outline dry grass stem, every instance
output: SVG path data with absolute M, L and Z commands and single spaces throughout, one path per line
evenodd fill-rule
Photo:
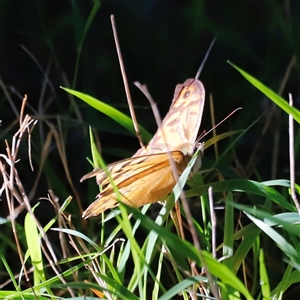
M 115 23 L 114 17 L 115 16 L 111 15 L 111 21 L 113 32 L 115 43 L 116 48 L 121 71 L 125 90 L 126 95 L 131 117 L 132 119 L 135 131 L 141 147 L 143 148 L 145 147 L 143 142 L 141 136 L 138 124 L 133 105 L 129 87 L 126 74 L 121 51 L 118 39 L 117 31 Z
M 213 192 L 213 191 L 212 187 L 209 187 L 208 191 L 209 203 L 210 211 L 210 215 L 212 230 L 212 254 L 215 259 L 216 257 L 216 230 L 217 224 L 216 215 L 214 209 Z
M 295 163 L 294 144 L 294 120 L 292 115 L 290 113 L 289 118 L 289 147 L 290 167 L 290 178 L 291 192 L 291 196 L 294 202 L 298 212 L 300 215 L 300 205 L 296 196 L 295 187 Z M 292 94 L 289 94 L 289 103 L 292 108 L 293 105 L 293 99 Z

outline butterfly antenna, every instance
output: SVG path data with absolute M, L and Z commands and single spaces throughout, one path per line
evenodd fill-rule
M 121 51 L 118 39 L 117 31 L 115 22 L 114 17 L 114 15 L 110 15 L 115 43 L 118 57 L 121 71 L 125 90 L 126 95 L 129 108 L 135 131 L 141 147 L 143 148 L 145 147 L 143 142 L 141 136 L 133 105 L 129 87 L 126 74 L 124 65 Z
M 205 134 L 200 137 L 196 140 L 196 143 L 198 143 L 200 139 L 204 138 L 207 135 L 217 127 L 220 125 L 235 113 L 239 110 L 243 109 L 240 107 L 238 108 L 237 108 L 233 111 L 217 124 L 210 129 L 209 131 L 205 132 Z
M 219 34 L 220 33 L 218 33 L 211 43 L 208 50 L 207 51 L 203 60 L 196 74 L 195 79 L 199 79 L 200 73 L 201 75 L 202 69 L 203 69 L 207 59 L 216 40 Z

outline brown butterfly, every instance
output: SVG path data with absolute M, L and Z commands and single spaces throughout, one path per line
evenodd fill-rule
M 86 218 L 99 215 L 102 212 L 110 208 L 117 206 L 120 201 L 130 206 L 138 207 L 150 203 L 156 202 L 165 197 L 171 192 L 175 185 L 178 177 L 173 172 L 172 165 L 175 165 L 177 175 L 181 175 L 190 160 L 196 146 L 196 139 L 202 117 L 205 98 L 205 90 L 203 84 L 197 79 L 188 79 L 182 84 L 177 85 L 175 91 L 173 100 L 169 111 L 152 139 L 147 146 L 138 150 L 133 157 L 113 163 L 107 166 L 110 177 L 101 169 L 96 169 L 90 173 L 86 174 L 80 181 L 96 176 L 97 183 L 102 186 L 102 191 L 97 195 L 96 199 L 84 212 L 82 217 Z M 118 188 L 118 193 L 115 192 L 114 185 Z M 172 159 L 173 163 L 169 161 Z

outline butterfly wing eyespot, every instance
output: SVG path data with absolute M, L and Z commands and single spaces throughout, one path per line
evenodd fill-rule
M 186 91 L 184 94 L 183 98 L 185 99 L 189 97 L 190 93 L 190 91 Z

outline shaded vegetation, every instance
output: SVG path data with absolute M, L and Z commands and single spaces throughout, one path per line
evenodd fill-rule
M 57 296 L 65 298 L 91 294 L 90 288 L 107 289 L 110 295 L 131 299 L 184 299 L 213 290 L 201 268 L 205 264 L 213 278 L 218 278 L 221 298 L 228 299 L 278 299 L 297 299 L 300 278 L 299 243 L 299 216 L 290 195 L 290 180 L 289 126 L 287 113 L 272 102 L 266 86 L 275 92 L 273 100 L 279 95 L 288 102 L 290 92 L 294 100 L 296 184 L 300 181 L 299 167 L 300 159 L 299 109 L 300 5 L 297 1 L 104 1 L 12 1 L 0 1 L 0 147 L 3 181 L 0 208 L 1 215 L 0 246 L 0 299 L 21 299 L 21 289 L 27 299 L 36 299 L 29 288 L 34 287 L 39 299 Z M 190 180 L 186 192 L 193 215 L 197 236 L 203 251 L 201 255 L 188 231 L 185 242 L 175 235 L 169 215 L 172 197 L 168 200 L 168 206 L 152 205 L 147 213 L 121 207 L 121 214 L 102 226 L 95 220 L 82 221 L 81 214 L 99 191 L 93 180 L 80 184 L 79 179 L 92 168 L 85 157 L 91 157 L 88 125 L 92 126 L 96 144 L 106 163 L 129 157 L 139 148 L 136 136 L 110 118 L 59 88 L 61 86 L 90 95 L 129 115 L 109 18 L 110 13 L 115 15 L 120 43 L 138 122 L 153 135 L 157 127 L 149 102 L 132 83 L 136 80 L 146 84 L 163 117 L 168 111 L 176 84 L 194 76 L 213 38 L 219 34 L 200 77 L 206 89 L 206 104 L 199 134 L 212 128 L 209 98 L 214 100 L 214 119 L 218 122 L 239 106 L 243 108 L 217 129 L 217 133 L 238 132 L 205 150 L 200 173 Z M 18 129 L 23 95 L 28 94 L 24 115 L 29 114 L 32 119 L 25 119 L 16 139 L 24 132 L 21 144 L 17 146 L 16 164 L 17 174 L 10 174 L 5 139 L 13 150 L 12 140 Z M 217 219 L 217 258 L 226 258 L 219 263 L 211 257 L 213 228 L 207 194 L 210 184 L 213 188 Z M 259 83 L 241 75 L 228 60 L 264 84 L 263 93 L 257 89 Z M 85 263 L 91 262 L 91 252 L 97 256 L 97 264 L 86 269 L 81 256 L 88 252 Z M 22 268 L 21 257 L 25 260 L 30 281 L 26 282 Z M 8 179 L 14 180 L 19 178 L 22 184 L 16 182 L 8 194 Z M 14 218 L 6 201 L 11 200 L 17 210 Z M 38 235 L 42 227 L 47 234 L 41 245 Z M 28 144 L 31 144 L 32 172 L 28 157 Z M 15 225 L 19 242 L 18 246 L 12 229 Z M 26 198 L 31 205 L 18 205 Z M 38 202 L 33 214 L 25 215 Z M 128 221 L 127 212 L 133 212 L 133 219 Z M 28 141 L 27 128 L 33 128 Z M 162 220 L 156 215 L 161 208 Z M 190 261 L 195 261 L 195 267 L 191 269 Z M 39 120 L 34 127 L 33 120 Z

